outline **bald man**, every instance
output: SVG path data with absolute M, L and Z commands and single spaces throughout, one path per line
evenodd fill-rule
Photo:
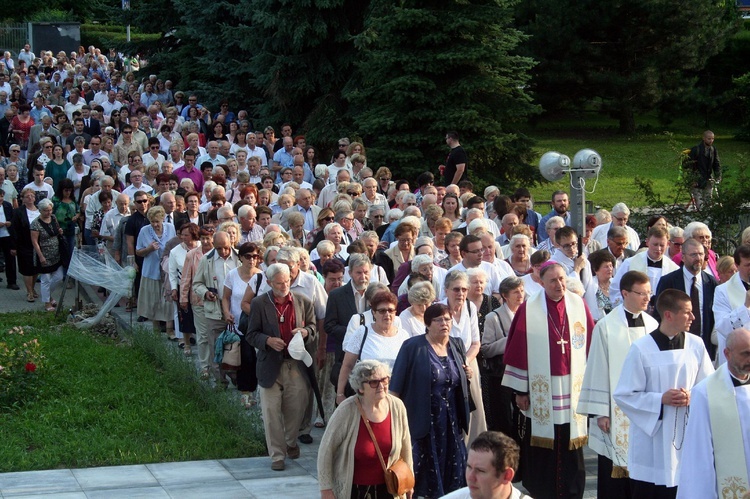
M 719 367 L 716 372 L 694 387 L 691 394 L 690 413 L 686 432 L 677 492 L 677 497 L 693 497 L 708 498 L 729 497 L 734 493 L 738 497 L 750 489 L 748 478 L 750 474 L 750 333 L 748 329 L 741 328 L 731 331 L 728 335 L 724 352 L 727 362 Z

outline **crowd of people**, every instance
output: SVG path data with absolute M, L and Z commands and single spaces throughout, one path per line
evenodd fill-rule
M 536 498 L 582 497 L 585 485 L 582 448 L 587 445 L 599 455 L 598 497 L 722 497 L 721 488 L 747 491 L 746 384 L 750 379 L 750 259 L 750 229 L 732 256 L 720 256 L 711 249 L 711 228 L 697 220 L 680 229 L 662 216 L 652 216 L 643 235 L 628 225 L 630 210 L 623 202 L 588 217 L 585 235 L 571 227 L 568 193 L 555 191 L 549 214 L 536 213 L 528 188 L 504 194 L 494 185 L 477 194 L 468 178 L 469 160 L 456 132 L 446 132 L 447 159 L 438 179 L 428 171 L 411 180 L 397 178 L 387 166 L 368 165 L 365 144 L 342 137 L 328 157 L 289 125 L 253 127 L 246 111 L 233 112 L 225 100 L 211 113 L 195 94 L 174 90 L 172 82 L 123 72 L 121 56 L 91 47 L 71 53 L 33 55 L 27 45 L 17 58 L 0 61 L 0 182 L 0 236 L 8 289 L 17 290 L 16 271 L 22 275 L 28 302 L 37 300 L 37 280 L 45 310 L 55 310 L 54 296 L 76 245 L 95 247 L 137 270 L 133 298 L 121 304 L 177 343 L 187 357 L 197 354 L 202 379 L 237 387 L 246 408 L 260 405 L 272 470 L 282 470 L 312 440 L 312 427 L 326 428 L 317 460 L 322 497 L 388 497 L 384 468 L 402 458 L 415 473 L 414 497 L 521 497 L 510 483 L 518 480 Z M 229 326 L 241 335 L 241 366 L 231 377 L 215 360 L 215 339 Z M 719 165 L 711 133 L 697 152 Z

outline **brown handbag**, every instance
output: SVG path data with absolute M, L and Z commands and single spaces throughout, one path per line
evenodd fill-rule
M 414 473 L 406 462 L 401 457 L 390 467 L 386 467 L 386 463 L 371 427 L 358 398 L 355 401 L 370 436 L 373 442 L 382 467 L 384 471 L 386 487 L 389 493 L 395 496 L 402 496 L 408 491 L 414 489 L 415 481 Z

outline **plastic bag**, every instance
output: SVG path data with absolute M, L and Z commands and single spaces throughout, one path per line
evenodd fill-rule
M 107 251 L 100 252 L 98 246 L 82 246 L 82 248 L 74 248 L 67 274 L 81 283 L 104 288 L 111 293 L 96 316 L 86 319 L 75 324 L 78 328 L 88 328 L 99 323 L 110 310 L 118 303 L 121 298 L 132 296 L 133 284 L 136 275 L 136 271 L 132 266 L 122 267 L 114 260 Z

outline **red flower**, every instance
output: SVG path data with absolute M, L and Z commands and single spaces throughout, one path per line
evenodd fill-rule
M 36 364 L 30 362 L 25 365 L 25 370 L 28 372 L 35 372 L 37 366 L 36 365 Z

